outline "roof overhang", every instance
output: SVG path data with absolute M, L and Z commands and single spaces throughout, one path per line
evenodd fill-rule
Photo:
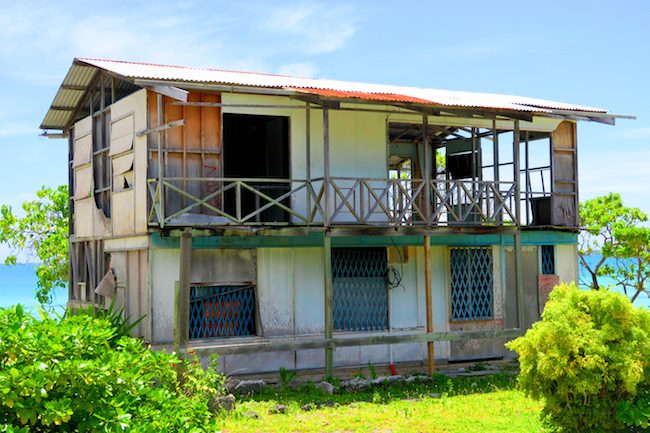
M 633 116 L 611 114 L 603 109 L 517 96 L 381 85 L 331 80 L 291 77 L 278 75 L 196 68 L 105 60 L 75 58 L 41 124 L 40 129 L 66 132 L 71 126 L 90 88 L 100 71 L 143 88 L 147 88 L 180 100 L 186 99 L 186 90 L 197 90 L 287 96 L 320 105 L 334 107 L 332 101 L 388 105 L 407 109 L 424 114 L 532 120 L 533 116 L 537 116 L 576 121 L 591 121 L 613 125 L 617 118 L 633 119 Z M 58 134 L 45 134 L 52 137 Z

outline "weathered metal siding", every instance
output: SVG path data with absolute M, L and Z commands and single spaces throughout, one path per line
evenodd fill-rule
M 150 254 L 151 259 L 152 289 L 151 293 L 152 299 L 152 338 L 154 343 L 163 344 L 173 342 L 174 318 L 174 290 L 175 282 L 179 280 L 179 249 L 151 249 Z M 212 250 L 197 250 L 192 252 L 191 283 L 208 283 L 217 285 L 230 282 L 247 282 L 256 280 L 256 249 L 216 249 Z
M 92 120 L 90 115 L 76 123 L 74 127 L 75 141 L 75 160 L 73 165 L 75 189 L 73 195 L 75 199 L 74 214 L 74 234 L 79 238 L 100 238 L 112 236 L 130 236 L 145 233 L 147 229 L 147 155 L 146 138 L 137 136 L 136 132 L 147 128 L 146 105 L 146 91 L 141 90 L 110 105 L 111 119 L 111 128 L 110 157 L 114 172 L 120 174 L 113 177 L 111 191 L 111 217 L 107 218 L 97 207 L 93 195 L 94 187 L 92 153 Z M 124 188 L 126 179 L 129 188 Z
M 131 147 L 114 149 L 118 144 L 118 139 L 129 136 L 111 137 L 111 151 L 113 155 L 113 165 L 119 159 L 130 159 L 131 170 L 127 166 L 121 174 L 114 176 L 112 198 L 112 234 L 121 236 L 147 232 L 147 160 L 148 156 L 146 140 L 144 136 L 138 137 L 136 133 L 147 128 L 146 91 L 141 90 L 131 95 L 122 99 L 111 105 L 111 119 L 122 119 L 121 123 L 127 122 L 132 123 L 130 132 L 132 141 Z M 129 189 L 123 190 L 125 178 L 130 185 Z M 118 133 L 113 128 L 112 133 Z M 124 134 L 130 134 L 126 130 Z

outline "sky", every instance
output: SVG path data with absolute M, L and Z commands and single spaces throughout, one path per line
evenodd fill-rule
M 43 185 L 58 185 L 66 182 L 67 141 L 39 138 L 39 126 L 74 57 L 90 57 L 232 69 L 420 87 L 514 94 L 605 108 L 613 113 L 636 115 L 637 120 L 619 120 L 615 126 L 581 122 L 578 127 L 580 200 L 588 199 L 610 192 L 620 192 L 626 204 L 650 212 L 650 1 L 625 1 L 454 1 L 224 1 L 30 1 L 0 0 L 0 202 L 17 208 Z M 8 253 L 0 246 L 0 260 Z

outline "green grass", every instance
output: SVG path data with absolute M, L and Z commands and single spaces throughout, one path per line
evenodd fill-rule
M 224 432 L 438 432 L 498 433 L 517 432 L 544 432 L 539 417 L 541 405 L 529 399 L 516 389 L 514 377 L 506 375 L 487 377 L 450 379 L 439 375 L 434 383 L 388 386 L 361 392 L 341 392 L 334 395 L 325 395 L 312 386 L 306 386 L 298 390 L 282 389 L 266 389 L 261 394 L 239 400 L 235 411 L 223 417 L 217 426 Z M 301 410 L 302 405 L 328 402 L 335 407 L 322 407 L 308 412 Z M 283 404 L 289 407 L 286 414 L 269 414 L 269 410 L 278 404 Z M 259 414 L 259 419 L 250 419 L 243 414 L 252 410 Z M 429 397 L 429 393 L 439 393 L 441 398 Z

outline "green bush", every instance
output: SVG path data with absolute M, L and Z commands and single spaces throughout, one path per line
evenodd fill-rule
M 71 431 L 134 432 L 186 431 L 191 432 L 208 431 L 212 418 L 208 402 L 220 393 L 223 380 L 213 367 L 205 371 L 195 359 L 181 360 L 175 355 L 149 349 L 138 339 L 124 336 L 114 339 L 117 331 L 106 318 L 97 318 L 87 314 L 67 315 L 61 318 L 52 318 L 46 314 L 39 320 L 24 312 L 20 305 L 7 309 L 0 309 L 0 431 L 41 432 Z
M 613 432 L 625 430 L 626 420 L 617 415 L 617 407 L 625 400 L 634 401 L 638 387 L 648 383 L 650 359 L 650 312 L 635 308 L 624 295 L 604 290 L 594 291 L 582 291 L 572 284 L 557 286 L 550 296 L 540 322 L 536 323 L 525 335 L 507 344 L 508 348 L 518 353 L 521 369 L 519 383 L 522 389 L 534 398 L 544 400 L 543 416 L 548 425 L 556 431 L 569 432 Z

